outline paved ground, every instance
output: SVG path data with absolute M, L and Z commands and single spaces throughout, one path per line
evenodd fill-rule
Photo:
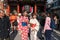
M 60 40 L 60 32 L 56 30 L 53 30 L 52 36 L 52 40 Z
M 51 39 L 54 40 L 60 40 L 60 32 L 56 30 L 54 30 L 51 36 L 52 36 Z M 12 33 L 10 37 L 11 39 L 9 40 L 21 40 L 21 38 L 19 34 L 17 33 L 19 32 L 14 32 L 16 33 Z
M 17 34 L 14 40 L 21 40 L 21 38 L 19 34 Z

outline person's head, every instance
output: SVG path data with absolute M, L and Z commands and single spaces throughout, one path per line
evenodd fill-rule
M 35 14 L 33 14 L 32 17 L 35 18 L 38 16 Z
M 12 15 L 16 15 L 16 13 L 12 12 Z
M 57 19 L 58 18 L 56 15 L 53 17 Z
M 4 11 L 0 9 L 0 17 L 3 17 L 4 15 Z
M 47 11 L 46 16 L 51 17 L 51 13 L 48 13 Z
M 12 11 L 15 13 L 18 11 L 14 10 Z
M 14 15 L 18 15 L 17 11 L 16 13 L 15 11 Z
M 41 16 L 46 16 L 46 14 L 47 13 L 43 12 L 42 11 Z
M 56 15 L 53 17 L 58 17 Z
M 10 17 L 12 14 L 13 13 L 10 13 Z
M 23 11 L 23 16 L 27 16 L 27 11 Z

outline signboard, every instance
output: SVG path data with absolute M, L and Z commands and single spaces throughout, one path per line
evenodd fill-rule
M 25 10 L 30 13 L 33 13 L 33 7 L 29 5 L 26 5 L 22 7 L 22 11 Z
M 29 5 L 26 5 L 24 6 L 25 10 L 29 12 L 30 10 L 29 11 L 30 7 Z

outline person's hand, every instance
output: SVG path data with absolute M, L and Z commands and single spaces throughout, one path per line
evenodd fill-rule
M 45 33 L 45 30 L 43 30 L 43 33 Z

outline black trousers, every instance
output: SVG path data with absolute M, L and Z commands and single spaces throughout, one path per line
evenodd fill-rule
M 40 26 L 38 33 L 37 31 L 37 36 L 40 40 L 44 40 L 44 37 L 42 35 L 44 34 L 42 32 L 44 28 L 43 26 Z
M 0 40 L 5 40 L 3 39 L 7 40 L 10 40 L 10 38 L 0 38 Z
M 46 40 L 51 40 L 51 38 L 52 30 L 46 30 L 45 35 Z

